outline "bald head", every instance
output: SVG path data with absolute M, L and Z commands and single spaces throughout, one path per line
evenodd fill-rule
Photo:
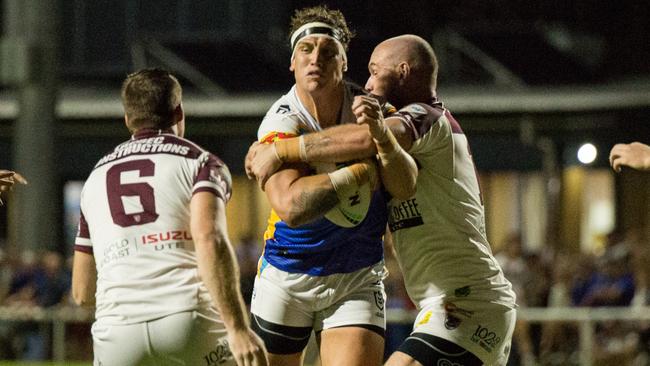
M 434 90 L 436 86 L 438 67 L 436 56 L 430 44 L 419 36 L 409 34 L 395 37 L 385 40 L 376 47 L 375 51 L 384 55 L 391 63 L 396 64 L 405 62 L 409 65 L 410 71 L 416 79 L 426 82 L 427 86 Z
M 366 84 L 366 89 L 376 95 L 386 99 L 397 108 L 415 102 L 429 103 L 435 95 L 438 64 L 432 47 L 423 39 L 414 35 L 403 35 L 386 40 L 376 46 L 371 56 L 369 63 L 370 76 Z

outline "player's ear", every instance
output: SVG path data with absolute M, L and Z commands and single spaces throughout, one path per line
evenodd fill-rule
M 295 58 L 292 58 L 291 61 L 289 69 L 292 72 L 296 71 L 295 70 Z
M 181 102 L 174 110 L 174 122 L 176 122 L 176 123 L 184 119 L 184 111 Z
M 397 67 L 400 75 L 400 79 L 406 79 L 410 74 L 410 65 L 406 62 L 401 62 Z

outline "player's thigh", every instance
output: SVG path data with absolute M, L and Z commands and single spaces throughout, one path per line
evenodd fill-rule
M 334 290 L 327 303 L 321 303 L 321 308 L 316 314 L 314 325 L 315 331 L 346 326 L 361 326 L 374 331 L 383 337 L 386 326 L 384 305 L 386 297 L 383 282 L 385 274 L 383 263 L 379 263 L 349 274 L 339 274 L 330 276 L 328 285 Z
M 236 365 L 228 347 L 226 330 L 217 313 L 210 309 L 199 311 L 191 311 L 178 313 L 147 323 L 152 351 L 160 363 L 168 364 L 195 365 Z
M 332 279 L 340 284 L 335 290 L 332 303 L 326 308 L 317 313 L 315 325 L 317 331 L 322 330 L 320 334 L 321 352 L 321 359 L 324 365 L 380 365 L 383 357 L 385 329 L 386 325 L 384 312 L 385 294 L 382 279 L 384 275 L 383 262 L 375 266 L 369 267 L 353 273 L 340 275 Z
M 268 356 L 269 366 L 301 366 L 303 361 L 303 355 L 301 351 L 300 353 L 286 354 L 277 354 L 269 353 Z
M 93 365 L 110 366 L 131 366 L 140 365 L 145 362 L 148 356 L 148 341 L 146 331 L 146 327 L 144 323 L 139 323 L 128 325 L 108 325 L 95 322 L 92 327 L 93 347 L 94 359 Z
M 314 281 L 313 277 L 301 274 L 288 273 L 277 269 L 269 265 L 256 277 L 253 297 L 251 305 L 252 321 L 251 327 L 263 340 L 269 353 L 281 359 L 288 358 L 290 364 L 301 355 L 308 342 L 313 327 L 314 317 L 312 308 L 313 302 L 318 296 L 313 293 L 314 289 L 306 285 Z
M 325 329 L 320 334 L 320 354 L 322 366 L 348 365 L 353 366 L 366 366 L 381 365 L 383 360 L 384 342 L 384 337 L 373 330 L 357 326 L 346 326 L 342 327 Z

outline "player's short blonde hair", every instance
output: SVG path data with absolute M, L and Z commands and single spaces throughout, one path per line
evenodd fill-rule
M 156 68 L 144 69 L 128 75 L 122 84 L 121 93 L 122 102 L 128 122 L 128 127 L 132 132 L 144 128 L 168 128 L 176 123 L 175 114 L 176 108 L 180 106 L 182 98 L 182 89 L 179 82 L 172 74 L 165 70 Z
M 339 10 L 330 9 L 325 5 L 318 6 L 300 9 L 296 10 L 291 20 L 291 25 L 289 33 L 289 37 L 302 26 L 308 23 L 315 22 L 320 22 L 328 24 L 335 28 L 339 31 L 340 36 L 339 40 L 343 46 L 344 50 L 347 51 L 350 40 L 355 36 L 355 33 L 349 29 L 345 18 Z

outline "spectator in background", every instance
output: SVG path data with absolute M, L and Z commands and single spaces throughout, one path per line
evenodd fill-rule
M 610 152 L 609 160 L 612 167 L 616 172 L 620 172 L 622 167 L 626 166 L 634 169 L 646 171 L 650 170 L 650 146 L 639 142 L 635 142 L 628 144 L 616 144 Z
M 52 251 L 46 251 L 35 266 L 29 266 L 23 271 L 18 272 L 12 282 L 10 291 L 10 295 L 7 299 L 8 303 L 18 302 L 36 306 L 49 307 L 59 304 L 64 300 L 70 289 L 70 274 L 65 269 L 62 256 L 58 252 Z M 25 293 L 31 293 L 29 297 L 25 296 Z
M 539 360 L 542 364 L 559 365 L 564 365 L 569 364 L 572 356 L 578 348 L 578 335 L 575 323 L 569 322 L 552 321 L 543 323 L 540 344 Z M 568 307 L 572 306 L 571 291 L 574 284 L 574 278 L 576 270 L 576 263 L 580 263 L 580 259 L 575 255 L 571 253 L 559 253 L 553 262 L 554 263 L 551 284 L 547 303 L 548 307 Z
M 635 291 L 635 284 L 630 259 L 630 246 L 620 232 L 616 231 L 609 234 L 604 254 L 596 259 L 596 270 L 587 282 L 581 297 L 575 299 L 578 306 L 605 307 L 630 305 Z M 620 321 L 604 321 L 598 323 L 595 335 L 595 346 L 593 352 L 594 365 L 629 365 L 632 361 L 636 344 L 636 330 L 631 324 Z
M 570 289 L 571 303 L 573 306 L 577 306 L 589 288 L 590 282 L 596 271 L 595 258 L 591 255 L 581 255 L 572 265 L 574 266 L 572 279 Z
M 47 251 L 40 257 L 40 261 L 36 261 L 34 253 L 25 252 L 24 267 L 16 272 L 10 286 L 9 294 L 4 303 L 9 306 L 49 308 L 65 302 L 70 286 L 70 274 L 64 269 L 62 256 L 58 253 L 53 251 Z M 18 348 L 22 348 L 22 360 L 43 360 L 49 358 L 50 330 L 34 322 L 21 322 L 13 324 L 18 338 L 23 342 Z
M 627 306 L 631 304 L 635 289 L 634 279 L 630 264 L 629 247 L 624 243 L 614 244 L 607 248 L 605 253 L 597 260 L 597 270 L 592 276 L 589 281 L 586 289 L 581 298 L 577 299 L 577 305 L 582 306 Z
M 517 302 L 519 306 L 528 306 L 526 301 L 527 297 L 525 289 L 529 276 L 526 260 L 524 257 L 522 239 L 520 233 L 511 233 L 506 238 L 499 252 L 495 254 L 495 258 L 502 267 L 505 277 L 511 281 L 513 290 L 517 297 Z M 513 345 L 508 365 L 513 365 L 520 364 L 526 366 L 536 364 L 536 359 L 530 332 L 530 327 L 528 322 L 522 319 L 517 319 L 515 329 L 513 335 Z
M 630 241 L 631 261 L 634 276 L 635 288 L 634 297 L 631 302 L 631 306 L 646 306 L 650 305 L 650 247 L 647 239 L 642 236 L 638 236 Z
M 638 230 L 629 242 L 631 251 L 631 261 L 634 274 L 635 288 L 635 294 L 631 304 L 634 307 L 650 306 L 650 248 L 647 236 L 641 234 Z M 635 324 L 636 342 L 635 346 L 636 354 L 634 365 L 646 365 L 650 364 L 650 322 L 646 321 L 642 321 Z

